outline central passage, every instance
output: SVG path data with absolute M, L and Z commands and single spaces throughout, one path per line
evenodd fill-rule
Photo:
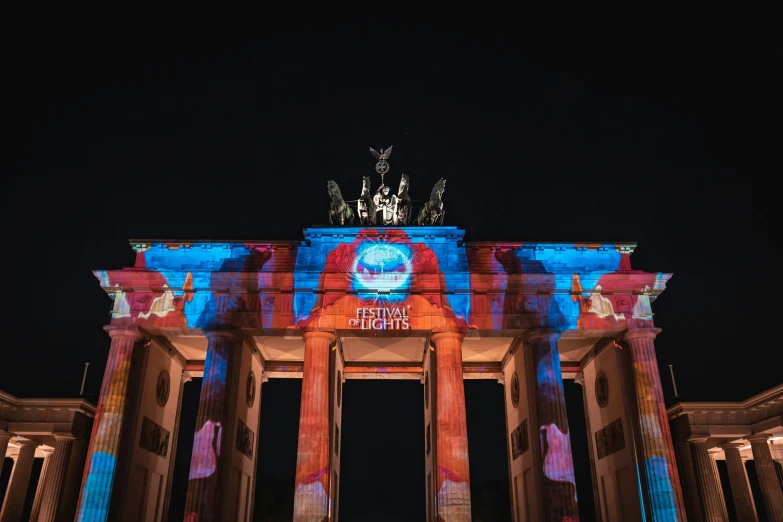
M 340 493 L 339 506 L 339 522 L 394 521 L 424 521 L 426 516 L 424 462 L 424 422 L 423 385 L 417 380 L 346 380 L 343 389 Z

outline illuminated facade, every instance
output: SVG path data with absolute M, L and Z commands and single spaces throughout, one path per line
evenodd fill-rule
M 584 384 L 597 517 L 605 521 L 685 521 L 685 512 L 653 344 L 656 335 L 650 303 L 664 290 L 669 275 L 631 269 L 632 244 L 465 243 L 463 231 L 447 225 L 392 228 L 320 227 L 305 229 L 303 242 L 132 241 L 137 256 L 134 267 L 94 273 L 114 303 L 109 331 L 111 347 L 83 478 L 76 520 L 166 520 L 183 383 L 193 376 L 203 376 L 186 503 L 185 521 L 249 521 L 252 517 L 262 382 L 272 378 L 303 378 L 295 491 L 295 521 L 337 520 L 339 510 L 341 393 L 344 379 L 417 379 L 423 384 L 427 521 L 470 521 L 470 479 L 463 379 L 495 379 L 504 384 L 512 509 L 516 521 L 572 522 L 580 519 L 562 379 L 575 379 Z

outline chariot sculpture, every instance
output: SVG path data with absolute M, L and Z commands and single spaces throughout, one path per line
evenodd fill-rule
M 391 188 L 384 183 L 384 178 L 389 170 L 388 159 L 392 150 L 391 146 L 380 151 L 370 148 L 371 153 L 377 159 L 376 170 L 381 176 L 381 183 L 375 194 L 371 194 L 371 178 L 365 175 L 362 180 L 362 190 L 358 200 L 346 202 L 342 196 L 339 186 L 332 180 L 327 182 L 328 194 L 332 200 L 329 212 L 329 225 L 353 225 L 356 217 L 360 226 L 403 226 L 411 224 L 414 213 L 414 202 L 409 195 L 410 179 L 406 174 L 402 174 L 397 194 L 391 194 Z M 415 224 L 423 226 L 439 226 L 443 224 L 445 215 L 443 196 L 445 189 L 446 180 L 441 178 L 432 189 L 430 199 L 421 207 L 415 220 Z M 356 202 L 356 211 L 350 206 Z

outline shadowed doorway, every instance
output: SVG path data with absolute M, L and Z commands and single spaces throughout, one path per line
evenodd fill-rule
M 339 522 L 354 522 L 372 520 L 378 522 L 402 521 L 423 522 L 426 516 L 424 462 L 424 409 L 422 384 L 417 380 L 346 380 L 343 389 L 342 450 L 339 510 Z

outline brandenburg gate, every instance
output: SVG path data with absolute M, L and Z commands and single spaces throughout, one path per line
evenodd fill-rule
M 425 223 L 414 226 L 338 224 L 305 229 L 302 241 L 131 241 L 137 257 L 133 267 L 94 272 L 102 287 L 113 298 L 112 323 L 106 327 L 111 343 L 77 508 L 77 521 L 132 520 L 166 521 L 184 381 L 203 376 L 186 498 L 185 521 L 251 521 L 263 382 L 277 378 L 302 378 L 294 517 L 296 521 L 337 520 L 340 499 L 342 386 L 346 379 L 413 379 L 421 381 L 425 415 L 423 426 L 427 521 L 470 521 L 471 517 L 464 379 L 494 379 L 504 384 L 510 493 L 514 520 L 569 522 L 580 518 L 562 380 L 574 379 L 583 384 L 594 491 L 598 518 L 608 521 L 607 510 L 621 514 L 622 521 L 685 521 L 684 507 L 654 348 L 656 334 L 651 307 L 671 276 L 632 269 L 633 244 L 468 243 L 461 229 Z

